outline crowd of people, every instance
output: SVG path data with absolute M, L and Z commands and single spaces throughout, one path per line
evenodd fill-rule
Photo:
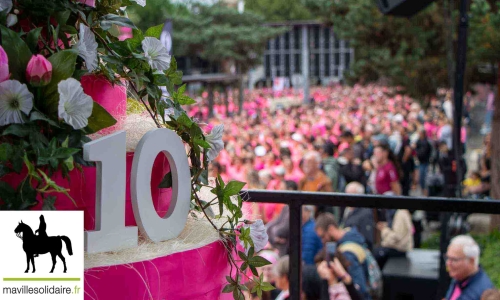
M 439 91 L 438 96 L 422 104 L 392 88 L 374 85 L 336 86 L 311 89 L 311 102 L 300 106 L 295 103 L 273 103 L 273 97 L 302 97 L 289 90 L 277 94 L 271 90 L 259 90 L 246 93 L 243 113 L 236 114 L 236 107 L 230 94 L 225 103 L 219 95 L 215 95 L 215 118 L 209 118 L 205 97 L 189 112 L 191 116 L 207 121 L 208 127 L 223 123 L 225 130 L 223 137 L 225 148 L 211 165 L 209 176 L 246 182 L 246 189 L 291 190 L 318 192 L 344 192 L 350 194 L 408 195 L 415 194 L 437 196 L 455 196 L 457 184 L 456 170 L 459 163 L 466 170 L 465 160 L 457 159 L 453 150 L 451 93 L 445 90 Z M 318 206 L 302 206 L 302 258 L 304 265 L 302 289 L 306 299 L 378 299 L 381 294 L 381 271 L 389 258 L 402 256 L 420 245 L 421 215 L 418 211 Z M 289 211 L 287 206 L 276 204 L 249 205 L 245 203 L 248 214 L 262 218 L 266 225 L 270 243 L 268 249 L 261 254 L 273 263 L 274 272 L 269 268 L 262 270 L 265 279 L 277 286 L 277 291 L 266 293 L 266 299 L 288 299 L 288 271 Z M 483 291 L 493 287 L 487 276 L 478 267 L 478 248 L 474 241 L 463 236 L 452 241 L 447 258 L 447 265 L 451 277 L 456 280 L 446 299 L 457 300 L 460 294 L 473 293 L 465 285 L 474 286 L 474 294 L 480 289 L 473 282 L 477 281 Z M 472 172 L 464 182 L 465 192 L 476 197 L 489 197 L 489 181 L 490 155 L 486 149 L 477 172 Z M 467 139 L 467 126 L 461 129 L 462 145 L 465 150 Z M 489 148 L 489 136 L 485 136 L 485 149 Z

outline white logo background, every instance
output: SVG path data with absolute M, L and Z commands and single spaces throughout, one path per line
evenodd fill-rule
M 83 211 L 0 211 L 0 299 L 83 299 L 84 294 L 83 290 L 84 282 L 84 228 Z M 57 256 L 54 272 L 50 273 L 52 266 L 52 259 L 50 253 L 42 254 L 34 258 L 36 271 L 32 273 L 33 269 L 31 263 L 29 273 L 24 273 L 27 266 L 26 254 L 23 249 L 23 241 L 17 237 L 14 231 L 21 221 L 32 228 L 33 234 L 39 227 L 41 214 L 44 216 L 47 227 L 46 232 L 48 236 L 67 236 L 71 241 L 73 255 L 69 255 L 64 241 L 62 241 L 62 254 L 66 260 L 67 272 L 63 272 L 64 266 L 61 260 Z M 79 293 L 54 295 L 27 294 L 13 295 L 3 293 L 4 287 L 24 287 L 24 286 L 40 288 L 45 286 L 68 287 L 75 291 L 75 286 L 80 287 Z M 4 281 L 4 278 L 80 278 L 80 281 Z

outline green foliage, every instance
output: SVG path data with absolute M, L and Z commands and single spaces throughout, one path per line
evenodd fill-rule
M 130 18 L 140 29 L 145 30 L 156 25 L 164 23 L 166 19 L 176 16 L 188 15 L 190 14 L 189 10 L 186 6 L 181 3 L 173 3 L 169 0 L 148 0 L 146 7 L 134 6 L 129 7 L 127 10 Z M 174 32 L 178 29 L 177 24 L 174 24 Z M 178 53 L 175 50 L 174 53 Z
M 25 42 L 21 39 L 17 33 L 1 25 L 0 26 L 0 30 L 2 37 L 2 45 L 9 58 L 9 67 L 12 74 L 13 79 L 23 80 L 25 77 L 25 73 L 26 67 L 30 59 L 32 54 Z
M 236 10 L 220 5 L 207 6 L 199 5 L 197 14 L 182 16 L 176 16 L 174 19 L 175 28 L 174 33 L 174 45 L 176 53 L 180 55 L 189 55 L 198 56 L 211 62 L 221 62 L 227 60 L 232 60 L 241 67 L 243 72 L 249 68 L 259 63 L 267 41 L 283 32 L 284 28 L 263 27 L 264 18 L 259 15 L 253 13 L 247 12 L 241 14 Z
M 403 86 L 409 94 L 417 97 L 435 93 L 437 88 L 447 85 L 446 56 L 444 42 L 442 9 L 437 4 L 433 4 L 418 14 L 408 19 L 382 15 L 378 9 L 375 1 L 367 0 L 352 1 L 308 0 L 308 6 L 321 17 L 328 24 L 333 24 L 335 32 L 339 37 L 350 41 L 350 45 L 355 49 L 355 60 L 350 70 L 345 75 L 350 82 L 373 81 L 382 78 L 389 78 L 393 84 Z
M 304 5 L 304 1 L 298 0 L 245 0 L 245 10 L 247 10 L 255 13 L 264 16 L 266 21 L 283 21 L 306 20 L 316 19 L 315 18 L 308 8 Z
M 497 3 L 497 8 L 495 8 L 486 0 L 474 0 L 470 7 L 470 15 L 471 17 L 469 22 L 470 33 L 468 37 L 469 50 L 470 60 L 477 62 L 491 62 L 495 63 L 500 61 L 500 33 L 498 29 L 500 26 L 500 10 L 497 9 L 500 7 L 500 2 Z

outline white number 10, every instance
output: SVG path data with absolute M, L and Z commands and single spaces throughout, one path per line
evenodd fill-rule
M 160 242 L 177 237 L 185 226 L 190 207 L 191 189 L 190 171 L 185 149 L 182 141 L 175 132 L 165 128 L 151 130 L 142 137 L 135 151 L 131 173 L 131 193 L 134 216 L 141 232 L 151 240 L 155 242 Z M 84 160 L 96 162 L 97 172 L 96 185 L 96 214 L 95 231 L 85 231 L 85 250 L 89 253 L 95 253 L 120 250 L 137 246 L 138 240 L 138 231 L 136 226 L 125 227 L 126 156 L 126 134 L 123 130 L 84 145 Z M 163 218 L 158 215 L 154 207 L 150 187 L 152 167 L 156 157 L 161 151 L 167 156 L 172 174 L 173 183 L 172 190 L 172 197 L 169 209 Z

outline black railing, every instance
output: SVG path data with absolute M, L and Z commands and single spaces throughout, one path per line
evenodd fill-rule
M 335 206 L 346 207 L 359 207 L 389 209 L 400 209 L 419 210 L 437 212 L 452 212 L 475 213 L 500 214 L 500 201 L 488 200 L 479 200 L 448 198 L 414 197 L 370 195 L 359 195 L 336 193 L 319 193 L 303 192 L 250 190 L 244 192 L 246 197 L 251 202 L 268 203 L 281 203 L 289 206 L 290 216 L 290 236 L 289 241 L 290 273 L 290 300 L 300 300 L 301 280 L 301 225 L 302 227 L 301 209 L 301 205 Z M 447 245 L 441 245 L 442 250 Z M 443 238 L 440 242 L 443 244 Z

